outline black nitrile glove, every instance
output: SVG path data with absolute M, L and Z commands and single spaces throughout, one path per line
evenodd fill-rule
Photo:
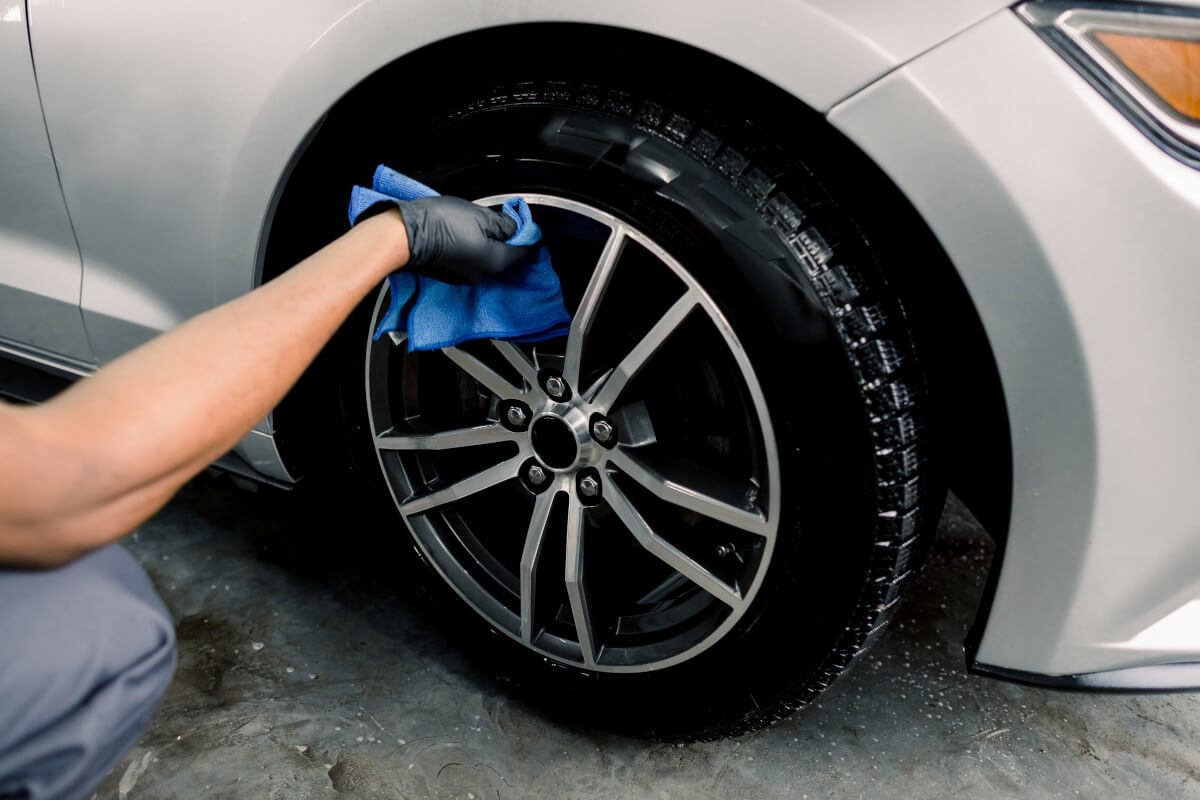
M 395 201 L 406 227 L 410 254 L 406 269 L 449 283 L 475 283 L 484 276 L 499 273 L 528 257 L 530 247 L 509 245 L 504 242 L 515 234 L 518 222 L 505 214 L 456 197 L 436 196 L 409 201 Z

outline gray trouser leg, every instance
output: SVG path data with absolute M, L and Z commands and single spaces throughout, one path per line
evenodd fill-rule
M 175 662 L 173 623 L 144 572 L 124 550 L 112 545 L 59 569 L 44 572 L 0 570 L 0 798 L 16 797 L 34 800 L 83 798 L 104 778 L 149 722 L 169 682 Z

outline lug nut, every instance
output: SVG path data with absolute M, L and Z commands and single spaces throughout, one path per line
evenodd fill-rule
M 531 485 L 538 486 L 544 484 L 547 478 L 546 474 L 542 467 L 535 465 L 531 465 L 526 472 L 526 478 Z
M 600 487 L 599 481 L 594 476 L 588 475 L 579 480 L 579 490 L 582 495 L 586 497 L 594 497 L 599 493 Z
M 716 549 L 716 553 L 718 557 L 723 558 L 727 557 L 735 552 L 735 549 L 732 544 L 721 544 Z
M 518 406 L 511 406 L 507 409 L 506 418 L 509 424 L 516 428 L 520 428 L 526 423 L 527 415 L 524 409 Z
M 607 443 L 612 439 L 614 431 L 612 425 L 605 420 L 601 419 L 595 421 L 592 427 L 592 435 L 599 443 Z
M 567 386 L 564 380 L 560 376 L 552 375 L 546 379 L 545 386 L 547 393 L 552 397 L 559 400 L 567 394 Z

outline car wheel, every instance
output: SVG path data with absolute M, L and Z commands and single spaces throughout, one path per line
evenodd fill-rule
M 511 195 L 525 196 L 544 231 L 573 321 L 568 336 L 532 345 L 487 341 L 431 352 L 408 352 L 402 335 L 365 342 L 365 402 L 373 455 L 394 501 L 397 535 L 411 537 L 431 590 L 497 670 L 575 720 L 661 738 L 701 738 L 758 727 L 807 703 L 843 673 L 881 630 L 909 581 L 944 494 L 927 461 L 924 384 L 900 304 L 857 226 L 834 205 L 800 158 L 821 153 L 790 153 L 734 114 L 666 108 L 648 99 L 591 85 L 541 81 L 488 91 L 423 126 L 412 126 L 381 159 L 447 193 L 494 205 Z M 385 288 L 374 300 L 371 329 L 387 306 Z

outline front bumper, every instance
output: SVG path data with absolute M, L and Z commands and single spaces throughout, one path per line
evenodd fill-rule
M 828 118 L 886 171 L 924 217 L 956 266 L 978 310 L 997 360 L 1010 418 L 1014 469 L 1012 514 L 994 593 L 973 656 L 977 669 L 1006 677 L 1106 689 L 1200 686 L 1200 670 L 1178 666 L 1200 661 L 1200 512 L 1193 498 L 1200 483 L 1200 429 L 1194 408 L 1200 384 L 1200 172 L 1164 152 L 1141 133 L 1009 10 L 996 14 L 832 108 Z

